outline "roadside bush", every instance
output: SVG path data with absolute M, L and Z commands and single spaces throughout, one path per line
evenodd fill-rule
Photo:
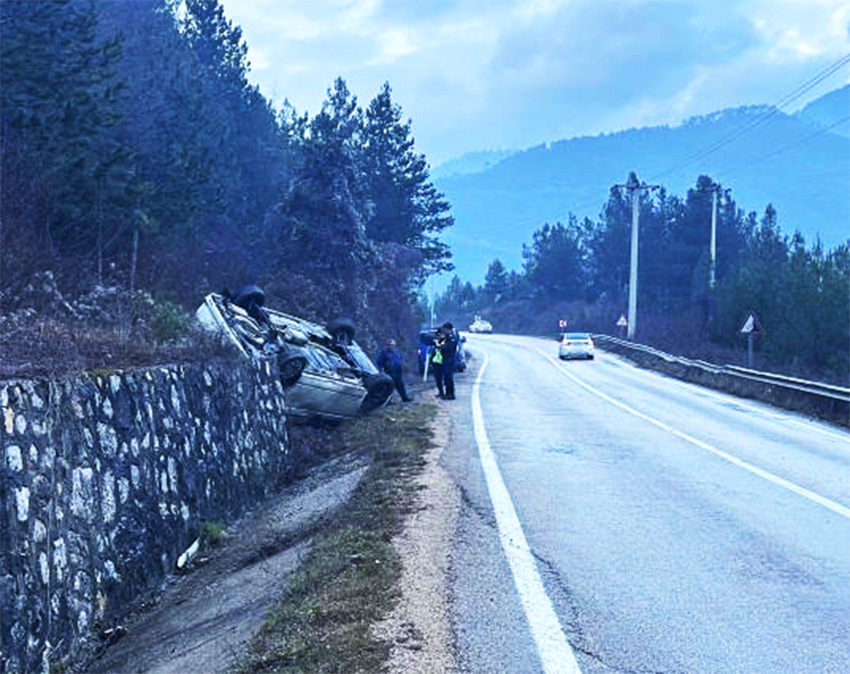
M 192 319 L 180 306 L 166 299 L 159 298 L 154 305 L 151 326 L 152 337 L 155 342 L 161 344 L 173 342 L 187 335 Z

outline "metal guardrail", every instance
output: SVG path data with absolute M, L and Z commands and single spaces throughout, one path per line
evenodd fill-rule
M 818 382 L 813 382 L 775 374 L 756 371 L 736 366 L 728 365 L 722 367 L 725 372 L 756 381 L 822 396 L 850 403 L 850 389 Z
M 836 420 L 845 425 L 850 425 L 848 414 L 850 407 L 850 388 L 806 380 L 729 365 L 718 365 L 671 355 L 651 347 L 603 334 L 593 334 L 594 340 L 602 346 L 607 345 L 618 351 L 642 355 L 644 361 L 654 359 L 665 365 L 665 370 L 681 370 L 682 378 L 694 381 L 698 380 L 713 387 L 732 391 L 741 389 L 741 384 L 746 382 L 745 395 L 793 408 L 812 407 L 821 415 Z M 782 396 L 775 395 L 777 388 L 786 393 Z M 705 373 L 702 377 L 694 371 Z

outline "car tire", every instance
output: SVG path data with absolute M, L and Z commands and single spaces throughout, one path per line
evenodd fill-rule
M 307 364 L 307 359 L 302 353 L 288 352 L 279 352 L 277 360 L 279 378 L 283 387 L 288 388 L 298 382 Z
M 367 394 L 361 403 L 360 410 L 365 413 L 369 412 L 382 406 L 392 394 L 394 387 L 393 379 L 387 375 L 382 373 L 377 374 L 364 374 L 362 378 L 363 384 L 367 390 Z
M 333 338 L 334 342 L 339 343 L 349 344 L 353 341 L 355 333 L 355 327 L 352 320 L 344 318 L 339 318 L 330 322 L 327 326 L 327 330 Z
M 264 306 L 265 300 L 265 296 L 264 292 L 259 286 L 253 285 L 246 285 L 240 289 L 233 299 L 233 302 L 247 311 L 251 305 L 253 303 L 260 307 Z

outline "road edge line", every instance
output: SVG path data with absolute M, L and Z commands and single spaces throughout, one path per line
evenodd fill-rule
M 489 360 L 485 350 L 484 360 L 474 383 L 471 397 L 474 435 L 490 498 L 495 514 L 500 541 L 512 572 L 513 578 L 545 672 L 549 674 L 581 674 L 577 661 L 556 614 L 552 602 L 547 594 L 508 491 L 500 472 L 485 430 L 480 400 L 480 383 Z

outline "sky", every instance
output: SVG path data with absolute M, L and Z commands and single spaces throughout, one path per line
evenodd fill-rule
M 414 147 L 433 167 L 465 153 L 486 150 L 518 150 L 557 140 L 647 126 L 676 125 L 691 117 L 741 105 L 778 103 L 850 51 L 850 0 L 220 0 L 228 19 L 242 28 L 251 67 L 249 78 L 278 109 L 286 99 L 299 114 L 316 115 L 335 79 L 341 76 L 364 109 L 388 81 L 393 99 L 411 125 Z M 850 65 L 845 64 L 838 72 L 782 109 L 791 112 L 822 94 L 850 82 Z

